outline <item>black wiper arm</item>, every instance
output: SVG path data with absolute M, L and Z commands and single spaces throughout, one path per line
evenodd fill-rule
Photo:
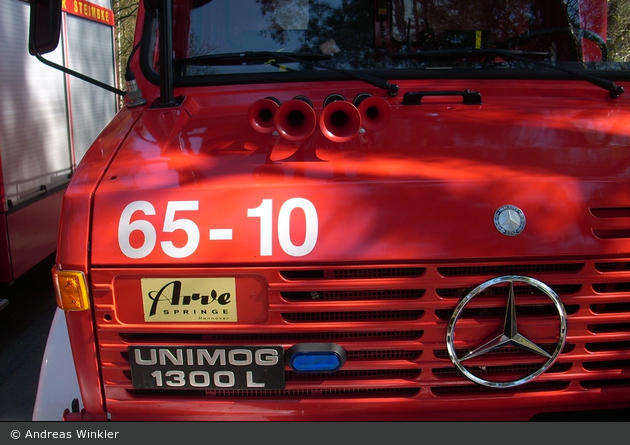
M 212 54 L 188 58 L 176 59 L 172 62 L 177 66 L 229 66 L 236 65 L 265 64 L 276 58 L 287 60 L 290 58 L 294 61 L 303 63 L 307 62 L 316 61 L 329 60 L 330 56 L 322 54 L 290 53 L 283 53 L 249 51 L 243 52 Z M 282 54 L 282 57 L 278 57 L 278 54 Z
M 215 54 L 173 60 L 174 65 L 237 65 L 259 63 L 269 63 L 277 59 L 291 62 L 302 63 L 311 67 L 333 71 L 360 80 L 369 84 L 385 90 L 392 96 L 396 96 L 399 89 L 398 85 L 391 83 L 385 79 L 351 71 L 325 66 L 314 62 L 318 61 L 331 59 L 331 56 L 320 54 L 274 52 L 268 51 L 244 51 L 246 52 Z
M 624 88 L 611 81 L 610 80 L 566 68 L 562 68 L 551 64 L 538 61 L 517 55 L 513 54 L 513 52 L 504 50 L 491 50 L 503 57 L 512 58 L 518 60 L 566 73 L 589 82 L 592 84 L 608 91 L 610 96 L 613 98 L 617 98 L 624 92 Z
M 470 55 L 481 56 L 496 56 L 498 50 L 492 49 L 481 49 L 466 48 L 462 49 L 453 49 L 431 50 L 423 50 L 415 52 L 393 54 L 390 56 L 394 59 L 414 59 L 445 58 Z M 532 57 L 536 56 L 541 57 L 551 57 L 551 53 L 547 52 L 537 52 L 517 50 L 500 50 L 503 52 L 512 56 L 517 56 Z
M 550 57 L 551 53 L 501 49 L 470 49 L 429 50 L 410 53 L 396 54 L 391 57 L 398 58 L 416 58 L 418 59 L 436 57 L 447 57 L 471 55 L 484 56 L 500 56 L 504 58 L 512 59 L 559 71 L 587 81 L 603 89 L 607 90 L 612 98 L 617 98 L 624 92 L 624 88 L 607 79 L 576 71 L 571 69 L 559 67 L 549 63 L 533 59 L 534 56 L 543 56 Z

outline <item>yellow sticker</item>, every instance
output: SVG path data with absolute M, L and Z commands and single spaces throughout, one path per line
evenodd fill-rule
M 482 31 L 477 30 L 475 33 L 475 47 L 476 49 L 480 49 L 482 46 Z
M 143 278 L 141 282 L 144 317 L 145 322 L 238 322 L 235 286 L 235 278 Z

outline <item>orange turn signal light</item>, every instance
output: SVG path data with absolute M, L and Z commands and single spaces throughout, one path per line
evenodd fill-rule
M 58 270 L 55 265 L 52 270 L 53 279 L 58 307 L 66 311 L 79 311 L 86 310 L 90 308 L 88 290 L 85 275 L 79 271 Z

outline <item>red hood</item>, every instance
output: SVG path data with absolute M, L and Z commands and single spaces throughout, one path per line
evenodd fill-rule
M 306 141 L 294 142 L 254 131 L 247 121 L 248 106 L 257 99 L 276 95 L 283 103 L 299 93 L 311 97 L 317 116 L 321 115 L 323 98 L 337 89 L 350 99 L 363 89 L 348 89 L 347 83 L 325 84 L 312 91 L 312 84 L 295 84 L 280 92 L 260 89 L 246 92 L 223 90 L 224 94 L 195 96 L 192 89 L 180 108 L 148 109 L 136 123 L 104 177 L 94 199 L 92 263 L 96 265 L 202 264 L 230 264 L 421 261 L 473 258 L 530 258 L 546 256 L 607 255 L 630 252 L 630 146 L 630 95 L 611 100 L 604 91 L 582 82 L 459 81 L 452 83 L 401 84 L 401 95 L 388 99 L 392 117 L 382 131 L 361 133 L 346 143 L 330 142 L 318 128 Z M 401 105 L 404 91 L 437 90 L 479 90 L 483 105 L 467 105 L 451 101 L 413 105 Z M 506 204 L 520 208 L 527 219 L 523 232 L 515 236 L 502 235 L 494 225 L 495 211 Z

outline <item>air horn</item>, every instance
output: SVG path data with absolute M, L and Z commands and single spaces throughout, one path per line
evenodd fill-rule
M 274 97 L 265 97 L 267 98 L 257 100 L 249 107 L 248 114 L 248 120 L 253 129 L 261 133 L 272 133 L 275 129 L 274 116 L 280 105 L 280 101 Z
M 281 136 L 291 141 L 297 141 L 306 139 L 312 134 L 316 126 L 316 116 L 311 101 L 305 96 L 297 96 L 290 100 L 284 103 L 279 107 L 274 116 L 275 127 Z
M 365 130 L 370 131 L 379 131 L 386 127 L 391 117 L 391 109 L 389 104 L 383 99 L 379 97 L 375 97 L 368 93 L 362 93 L 357 95 L 353 101 L 354 106 L 358 109 L 362 119 L 362 125 Z
M 339 94 L 331 94 L 324 100 L 324 108 L 319 120 L 319 125 L 322 132 L 327 138 L 335 142 L 344 142 L 349 140 L 357 135 L 361 127 L 361 115 L 355 106 L 345 100 L 343 96 Z

